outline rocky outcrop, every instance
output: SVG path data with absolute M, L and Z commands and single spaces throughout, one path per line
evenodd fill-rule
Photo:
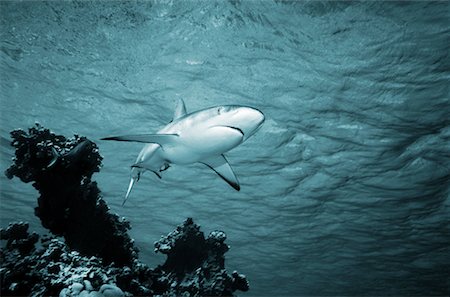
M 232 296 L 235 290 L 247 291 L 249 286 L 245 276 L 234 272 L 230 276 L 225 269 L 225 261 L 224 254 L 228 251 L 229 246 L 225 244 L 226 234 L 221 231 L 212 231 L 205 240 L 204 233 L 200 231 L 200 227 L 194 223 L 192 219 L 188 218 L 183 224 L 179 226 L 172 232 L 155 243 L 155 251 L 168 255 L 165 263 L 157 268 L 165 272 L 166 291 L 169 296 L 183 296 L 184 293 L 188 296 Z
M 97 145 L 86 138 L 77 135 L 69 139 L 61 135 L 57 135 L 37 124 L 26 132 L 20 129 L 11 132 L 12 144 L 16 148 L 14 162 L 6 171 L 7 178 L 19 177 L 24 183 L 33 182 L 33 187 L 39 191 L 38 205 L 35 209 L 35 214 L 40 218 L 42 225 L 56 235 L 64 236 L 67 245 L 83 254 L 101 257 L 104 261 L 130 265 L 137 256 L 137 250 L 127 232 L 130 226 L 127 221 L 109 212 L 109 208 L 101 197 L 100 192 L 95 181 L 91 180 L 92 174 L 100 170 L 102 158 L 99 153 Z
M 1 240 L 7 240 L 6 247 L 0 250 L 0 260 L 2 264 L 0 271 L 1 291 L 4 296 L 59 296 L 63 297 L 76 296 L 108 297 L 137 296 L 233 296 L 236 290 L 247 291 L 249 287 L 245 276 L 236 272 L 229 275 L 224 266 L 224 254 L 229 248 L 224 242 L 225 234 L 220 231 L 214 231 L 205 239 L 199 227 L 191 219 L 187 219 L 182 225 L 155 243 L 155 250 L 169 256 L 164 264 L 152 269 L 136 260 L 129 266 L 118 266 L 112 263 L 108 264 L 96 256 L 87 257 L 71 249 L 62 241 L 54 237 L 43 237 L 37 248 L 39 237 L 36 233 L 28 234 L 28 224 L 23 222 L 12 224 L 6 229 L 0 229 Z
M 0 229 L 1 240 L 8 240 L 5 248 L 1 249 L 0 258 L 2 264 L 0 269 L 1 289 L 2 295 L 7 296 L 76 296 L 85 290 L 85 294 L 94 294 L 99 297 L 101 292 L 105 296 L 126 296 L 122 290 L 128 290 L 127 295 L 148 295 L 152 292 L 150 288 L 152 284 L 152 272 L 147 266 L 135 261 L 131 267 L 120 267 L 113 264 L 106 264 L 99 258 L 94 256 L 88 257 L 82 255 L 78 252 L 71 249 L 62 241 L 53 237 L 45 237 L 41 239 L 41 247 L 35 247 L 39 237 L 36 233 L 28 234 L 28 224 L 22 223 L 11 224 L 6 230 Z M 122 289 L 118 287 L 119 283 Z

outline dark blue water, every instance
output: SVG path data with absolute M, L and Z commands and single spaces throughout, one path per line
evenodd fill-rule
M 141 250 L 141 260 L 153 266 L 165 259 L 153 253 L 153 242 L 190 216 L 207 232 L 217 229 L 226 231 L 231 249 L 227 254 L 226 266 L 246 274 L 252 288 L 242 296 L 409 296 L 450 295 L 450 229 L 449 225 L 450 143 L 450 2 L 366 2 L 266 1 L 199 1 L 93 2 L 21 1 L 1 2 L 1 67 L 1 172 L 9 166 L 13 151 L 9 143 L 9 130 L 31 126 L 37 121 L 61 135 L 82 134 L 97 142 L 104 157 L 103 170 L 94 176 L 113 211 L 130 220 L 133 227 L 131 232 Z M 155 132 L 169 122 L 178 98 L 184 98 L 189 112 L 215 105 L 236 104 L 253 106 L 265 112 L 267 122 L 253 137 L 227 155 L 241 183 L 242 191 L 236 192 L 203 165 L 175 166 L 166 171 L 162 180 L 149 173 L 142 178 L 125 207 L 120 207 L 129 179 L 129 168 L 141 148 L 140 144 L 101 142 L 100 137 L 119 134 Z M 13 220 L 29 220 L 33 230 L 44 232 L 33 212 L 37 195 L 32 186 L 1 176 L 1 227 Z

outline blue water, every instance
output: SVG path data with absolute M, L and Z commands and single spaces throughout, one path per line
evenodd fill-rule
M 153 253 L 153 242 L 191 215 L 206 233 L 216 229 L 225 230 L 231 250 L 227 253 L 226 267 L 247 274 L 251 288 L 244 296 L 409 296 L 450 295 L 450 229 L 449 225 L 450 145 L 450 2 L 309 2 L 254 1 L 58 2 L 16 1 L 0 3 L 1 21 L 1 172 L 9 166 L 13 151 L 8 142 L 10 129 L 30 127 L 36 121 L 58 133 L 68 136 L 77 133 L 96 141 L 104 158 L 102 171 L 94 175 L 111 210 L 132 221 L 131 233 L 141 251 L 141 261 L 153 266 L 163 262 L 165 257 Z M 98 141 L 101 137 L 118 134 L 155 132 L 171 120 L 178 98 L 184 98 L 189 112 L 223 103 L 254 106 L 266 114 L 266 123 L 253 137 L 227 155 L 241 183 L 241 192 L 235 191 L 203 165 L 175 166 L 166 171 L 162 180 L 147 173 L 137 185 L 125 207 L 120 207 L 129 179 L 129 168 L 141 148 L 140 144 Z M 1 175 L 1 227 L 13 220 L 28 220 L 33 230 L 45 232 L 32 212 L 38 195 L 31 186 Z

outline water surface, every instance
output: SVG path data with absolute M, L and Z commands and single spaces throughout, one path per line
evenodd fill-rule
M 94 176 L 112 210 L 129 219 L 133 227 L 131 234 L 141 250 L 141 260 L 153 266 L 162 262 L 165 257 L 153 253 L 153 242 L 190 216 L 208 233 L 218 228 L 228 234 L 227 268 L 247 274 L 252 289 L 241 296 L 388 296 L 450 295 L 449 250 L 450 116 L 449 2 L 329 2 L 307 1 L 266 1 L 57 2 L 23 1 L 1 2 L 0 96 L 1 100 L 1 172 L 9 166 L 13 151 L 8 142 L 10 129 L 30 127 L 36 121 L 58 133 L 68 136 L 77 133 L 96 141 L 104 158 L 103 170 Z M 189 112 L 215 105 L 236 104 L 254 106 L 266 114 L 266 123 L 253 137 L 227 155 L 241 183 L 241 191 L 237 193 L 204 165 L 172 166 L 159 181 L 153 174 L 147 174 L 140 180 L 125 208 L 120 206 L 129 180 L 129 168 L 141 148 L 140 144 L 103 142 L 98 139 L 109 135 L 155 132 L 171 120 L 176 101 L 183 97 Z M 44 232 L 33 212 L 37 196 L 31 185 L 1 176 L 1 227 L 13 220 L 30 220 L 33 230 Z

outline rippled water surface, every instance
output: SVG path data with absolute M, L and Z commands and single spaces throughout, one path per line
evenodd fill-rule
M 9 166 L 13 151 L 9 144 L 9 131 L 16 128 L 27 128 L 37 121 L 57 133 L 69 136 L 78 133 L 96 141 L 104 158 L 103 170 L 94 176 L 113 211 L 129 219 L 133 227 L 131 232 L 141 250 L 141 260 L 153 266 L 165 259 L 153 253 L 153 242 L 190 216 L 208 233 L 216 229 L 224 230 L 228 237 L 227 269 L 247 274 L 252 289 L 241 296 L 395 295 L 400 296 L 446 295 L 450 293 L 449 251 L 450 111 L 449 2 L 320 2 L 314 1 L 276 2 L 258 1 L 57 2 L 21 1 L 1 2 L 1 172 Z M 176 101 L 183 97 L 189 112 L 223 103 L 254 106 L 266 114 L 266 123 L 253 137 L 227 155 L 241 183 L 241 192 L 236 192 L 203 165 L 172 166 L 160 181 L 152 174 L 146 174 L 136 187 L 125 207 L 120 207 L 129 179 L 129 168 L 141 148 L 141 144 L 102 142 L 98 138 L 118 134 L 155 132 L 171 120 Z M 31 185 L 8 179 L 1 174 L 1 227 L 12 220 L 29 220 L 34 231 L 44 232 L 33 212 L 37 196 Z

